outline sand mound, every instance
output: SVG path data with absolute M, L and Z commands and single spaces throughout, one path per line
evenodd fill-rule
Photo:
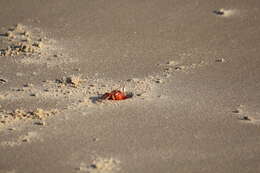
M 54 115 L 58 113 L 58 111 L 57 109 L 49 110 L 44 110 L 39 108 L 33 111 L 28 111 L 21 109 L 17 109 L 13 111 L 2 111 L 0 114 L 0 123 L 5 124 L 7 124 L 17 120 L 28 120 L 37 119 L 41 120 L 46 118 L 47 117 Z
M 8 56 L 25 55 L 30 55 L 41 54 L 42 42 L 42 38 L 37 38 L 32 35 L 25 26 L 21 25 L 22 24 L 18 24 L 13 27 L 8 29 L 8 31 L 1 35 L 4 37 L 2 38 L 3 42 L 7 44 L 7 47 L 0 50 L 0 55 L 3 56 Z
M 7 57 L 14 57 L 17 62 L 25 64 L 46 64 L 50 67 L 60 64 L 68 63 L 76 61 L 69 57 L 64 49 L 61 44 L 61 43 L 53 39 L 47 38 L 46 34 L 38 28 L 33 28 L 22 24 L 18 24 L 4 31 L 0 36 L 0 41 L 4 44 L 0 49 L 0 56 Z

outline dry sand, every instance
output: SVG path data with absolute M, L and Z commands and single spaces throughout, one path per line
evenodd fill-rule
M 0 132 L 0 173 L 54 173 L 58 172 L 69 173 L 173 173 L 206 173 L 210 172 L 225 173 L 260 173 L 260 57 L 260 27 L 259 23 L 260 13 L 260 2 L 256 0 L 245 1 L 205 0 L 188 1 L 184 0 L 155 0 L 145 1 L 135 0 L 107 1 L 103 0 L 87 1 L 55 0 L 38 1 L 40 0 L 8 1 L 0 1 Z M 101 95 L 112 90 L 124 88 L 129 93 L 133 94 L 132 98 L 121 101 L 99 100 Z

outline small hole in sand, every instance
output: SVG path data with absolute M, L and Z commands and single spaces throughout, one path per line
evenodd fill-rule
M 242 120 L 251 121 L 251 119 L 247 116 L 243 116 L 239 119 Z
M 236 113 L 240 113 L 240 111 L 238 110 L 234 110 L 231 112 Z
M 97 169 L 97 165 L 96 164 L 92 164 L 91 163 L 90 168 Z
M 131 98 L 135 95 L 131 92 L 127 92 L 126 94 L 127 98 L 127 99 L 130 98 Z
M 212 12 L 216 15 L 224 15 L 224 10 L 222 9 L 218 9 L 220 10 L 215 10 Z

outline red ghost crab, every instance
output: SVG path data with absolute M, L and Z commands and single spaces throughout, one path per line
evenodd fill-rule
M 122 91 L 118 90 L 114 90 L 108 93 L 103 94 L 101 97 L 102 100 L 125 100 L 123 99 L 131 98 L 132 96 L 132 94 L 131 93 L 127 94 Z

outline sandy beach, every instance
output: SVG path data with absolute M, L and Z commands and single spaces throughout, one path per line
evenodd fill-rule
M 0 173 L 176 173 L 260 173 L 260 35 L 260 1 L 256 0 L 243 1 L 239 0 L 215 0 L 211 1 L 201 0 L 190 1 L 186 0 L 95 0 L 90 1 L 66 0 L 18 0 L 8 1 L 0 0 Z M 105 94 L 114 90 L 119 90 L 128 94 L 129 98 L 122 100 L 114 100 L 102 99 Z

